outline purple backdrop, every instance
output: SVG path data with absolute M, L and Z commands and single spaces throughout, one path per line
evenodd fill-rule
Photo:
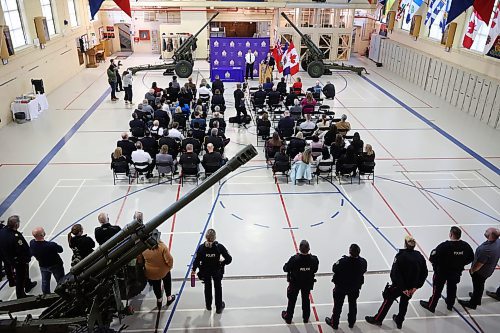
M 215 69 L 240 67 L 244 72 L 245 68 L 245 55 L 250 48 L 256 55 L 256 59 L 254 69 L 254 77 L 258 77 L 258 64 L 265 59 L 270 48 L 270 38 L 253 38 L 221 37 L 210 37 L 210 64 L 211 74 Z M 221 80 L 226 79 L 221 76 Z

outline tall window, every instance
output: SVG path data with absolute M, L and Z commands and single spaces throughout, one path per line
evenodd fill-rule
M 53 16 L 52 0 L 41 0 L 42 14 L 46 19 L 49 33 L 49 35 L 53 35 L 56 33 L 54 17 Z
M 7 27 L 9 27 L 10 33 L 14 48 L 16 48 L 27 44 L 26 36 L 22 20 L 18 2 L 17 0 L 1 0 L 1 3 Z
M 78 19 L 76 11 L 75 0 L 68 0 L 68 3 L 69 15 L 71 27 L 77 27 L 78 25 Z
M 430 27 L 429 32 L 429 38 L 440 41 L 442 37 L 443 33 L 441 26 L 442 20 L 445 12 L 444 8 L 437 16 L 433 23 Z

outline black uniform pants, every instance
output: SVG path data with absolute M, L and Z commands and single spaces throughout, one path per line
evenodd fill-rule
M 385 292 L 384 299 L 382 304 L 374 318 L 377 322 L 382 322 L 387 314 L 393 303 L 398 297 L 400 298 L 399 305 L 399 312 L 397 315 L 396 319 L 400 324 L 404 321 L 407 310 L 411 297 L 406 296 L 402 291 L 402 290 L 395 286 L 389 286 Z
M 116 91 L 123 91 L 122 80 L 122 79 L 119 73 L 117 73 L 117 80 Z
M 203 278 L 204 284 L 204 291 L 206 306 L 207 308 L 211 308 L 212 302 L 212 280 L 215 294 L 215 304 L 216 310 L 222 309 L 222 275 L 216 274 L 214 275 L 208 275 Z
M 432 295 L 429 300 L 429 308 L 434 311 L 436 307 L 441 296 L 441 294 L 445 284 L 447 285 L 447 292 L 446 303 L 448 307 L 452 307 L 455 302 L 457 289 L 457 285 L 460 281 L 460 275 L 454 274 L 439 274 L 435 273 L 433 276 L 433 291 Z
M 132 98 L 133 94 L 132 89 L 132 85 L 128 85 L 130 86 L 124 87 L 125 95 L 124 100 L 127 101 L 132 102 Z
M 254 63 L 246 63 L 246 66 L 245 79 L 248 79 L 249 75 L 249 73 L 252 80 L 253 80 Z
M 29 278 L 29 264 L 27 263 L 22 263 L 14 265 L 15 273 L 16 292 L 16 296 L 18 299 L 21 298 L 26 297 L 25 287 L 31 282 Z
M 349 325 L 354 325 L 356 320 L 357 310 L 357 300 L 359 296 L 359 290 L 349 292 L 338 288 L 333 289 L 333 296 L 334 304 L 332 318 L 332 322 L 334 326 L 338 326 L 341 313 L 344 302 L 346 295 L 348 298 L 349 309 L 348 316 L 348 321 Z
M 472 296 L 470 302 L 474 305 L 480 305 L 482 296 L 483 295 L 485 282 L 487 278 L 480 275 L 476 272 L 476 273 L 472 274 L 472 279 L 473 289 Z
M 239 106 L 236 108 L 237 114 L 238 125 L 239 124 L 240 124 L 245 121 L 244 120 L 241 116 L 242 116 L 242 113 L 245 118 L 248 114 L 245 107 Z
M 286 311 L 287 313 L 287 319 L 293 319 L 294 311 L 299 292 L 301 293 L 302 307 L 302 316 L 304 320 L 309 320 L 310 314 L 310 300 L 309 295 L 311 290 L 309 286 L 306 287 L 302 286 L 294 285 L 290 283 L 287 289 L 288 306 Z
M 161 284 L 163 281 L 163 285 L 165 293 L 167 297 L 171 296 L 171 289 L 172 285 L 171 278 L 171 274 L 169 271 L 164 278 L 160 280 L 149 280 L 149 282 L 153 288 L 154 293 L 157 299 L 162 299 L 162 295 Z

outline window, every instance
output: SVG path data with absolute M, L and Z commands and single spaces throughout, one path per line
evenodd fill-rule
M 404 9 L 403 14 L 401 20 L 402 18 L 402 22 L 401 29 L 403 30 L 410 31 L 411 24 L 411 20 L 407 24 L 406 19 L 409 13 L 410 7 L 410 5 L 406 5 Z
M 441 40 L 443 33 L 441 26 L 445 11 L 444 9 L 439 12 L 439 13 L 433 23 L 430 27 L 429 32 L 429 38 L 437 40 Z
M 77 27 L 78 25 L 78 19 L 76 9 L 75 0 L 68 0 L 68 6 L 70 22 L 71 27 Z
M 493 19 L 493 13 L 492 15 L 489 24 L 485 24 L 484 22 L 480 21 L 479 20 L 480 24 L 477 34 L 474 39 L 474 41 L 470 49 L 479 52 L 483 53 L 486 43 L 487 38 L 489 34 L 491 26 Z M 497 5 L 500 0 L 496 0 L 493 8 L 496 8 Z M 469 16 L 469 20 L 472 15 L 472 11 Z M 467 25 L 468 23 L 470 21 L 467 21 Z
M 42 14 L 46 19 L 49 35 L 51 36 L 56 34 L 55 23 L 53 15 L 52 0 L 41 0 Z
M 3 11 L 6 24 L 9 27 L 10 33 L 14 48 L 18 48 L 19 47 L 27 44 L 26 36 L 22 20 L 18 2 L 17 0 L 1 0 L 1 3 Z

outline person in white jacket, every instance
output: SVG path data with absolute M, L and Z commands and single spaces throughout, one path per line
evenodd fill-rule
M 122 76 L 123 80 L 123 85 L 125 93 L 125 99 L 124 97 L 125 103 L 126 105 L 130 104 L 131 105 L 135 105 L 132 101 L 132 81 L 133 81 L 131 72 L 125 71 L 124 71 Z

